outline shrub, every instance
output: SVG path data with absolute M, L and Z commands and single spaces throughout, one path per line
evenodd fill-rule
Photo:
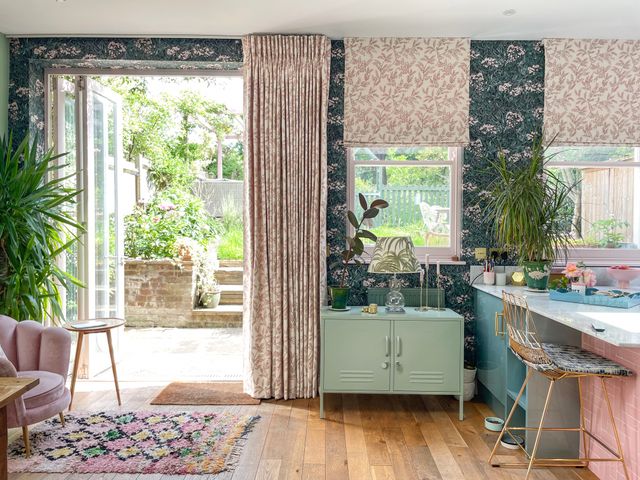
M 201 200 L 189 192 L 172 189 L 157 193 L 153 200 L 146 205 L 137 207 L 132 214 L 125 218 L 125 255 L 130 258 L 154 259 L 165 258 L 175 258 L 179 256 L 178 250 L 182 239 L 187 238 L 204 247 L 216 238 L 221 230 L 220 222 L 211 216 L 205 209 Z

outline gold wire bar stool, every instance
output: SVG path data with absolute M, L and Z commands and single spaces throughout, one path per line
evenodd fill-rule
M 502 291 L 504 313 L 509 337 L 509 346 L 513 353 L 528 367 L 525 379 L 488 460 L 492 466 L 511 467 L 528 467 L 525 480 L 529 479 L 533 467 L 587 467 L 590 461 L 621 462 L 626 479 L 630 480 L 605 381 L 606 378 L 628 376 L 632 374 L 630 370 L 608 359 L 574 346 L 540 343 L 526 298 Z M 600 379 L 616 444 L 616 450 L 607 445 L 586 428 L 582 394 L 582 380 L 586 377 L 596 377 Z M 544 422 L 555 383 L 565 379 L 577 379 L 578 384 L 580 416 L 580 427 L 573 428 L 561 427 L 545 427 Z M 510 422 L 534 370 L 549 379 L 549 386 L 540 420 L 538 427 L 509 427 Z M 536 454 L 539 446 L 542 431 L 577 431 L 581 432 L 585 457 L 576 458 L 538 458 Z M 528 461 L 511 463 L 492 463 L 501 439 L 505 434 L 509 435 L 524 453 Z M 511 431 L 537 431 L 533 448 L 530 454 L 514 437 Z M 613 456 L 608 458 L 593 458 L 589 456 L 589 440 L 596 441 Z

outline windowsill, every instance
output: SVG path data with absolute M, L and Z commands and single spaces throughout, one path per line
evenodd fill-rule
M 467 262 L 463 261 L 455 261 L 448 258 L 439 258 L 430 256 L 429 261 L 429 266 L 435 266 L 436 262 L 438 262 L 442 265 L 456 265 L 460 266 L 467 265 Z M 362 262 L 364 264 L 370 264 L 370 259 L 361 258 Z M 424 265 L 424 261 L 419 261 L 420 265 Z M 418 255 L 418 259 L 420 258 Z

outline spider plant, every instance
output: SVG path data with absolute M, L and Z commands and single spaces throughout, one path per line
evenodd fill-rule
M 529 165 L 515 166 L 509 162 L 504 154 L 500 153 L 496 161 L 491 162 L 492 171 L 496 178 L 489 187 L 489 199 L 485 209 L 488 218 L 492 224 L 497 242 L 502 246 L 516 251 L 523 268 L 529 288 L 546 289 L 551 265 L 557 255 L 565 256 L 572 243 L 569 227 L 572 221 L 572 213 L 569 207 L 571 193 L 576 185 L 569 185 L 555 172 L 544 165 L 553 156 L 548 154 L 541 135 L 534 138 Z
M 58 267 L 58 260 L 77 240 L 77 236 L 83 227 L 75 221 L 70 212 L 70 208 L 79 192 L 64 185 L 67 178 L 60 175 L 62 167 L 58 159 L 64 155 L 56 155 L 50 150 L 41 155 L 37 154 L 36 141 L 30 146 L 28 136 L 14 147 L 13 136 L 0 139 L 0 314 L 4 314 L 19 320 L 31 319 L 42 322 L 48 317 L 55 321 L 63 318 L 60 291 L 72 284 L 80 286 L 79 281 Z

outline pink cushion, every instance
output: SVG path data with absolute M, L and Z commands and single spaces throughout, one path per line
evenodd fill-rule
M 54 402 L 64 394 L 64 380 L 62 376 L 58 374 L 46 371 L 19 371 L 17 377 L 23 377 L 38 378 L 40 382 L 37 386 L 24 394 L 23 398 L 26 409 L 32 409 L 46 405 Z

